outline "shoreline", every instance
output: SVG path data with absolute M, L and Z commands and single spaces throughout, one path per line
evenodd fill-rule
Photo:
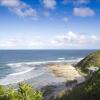
M 58 79 L 59 80 L 63 79 L 62 83 L 63 82 L 72 81 L 73 80 L 77 80 L 78 83 L 82 83 L 80 82 L 84 81 L 84 78 L 77 70 L 73 65 L 73 62 L 72 64 L 68 63 L 62 61 L 62 62 L 57 63 L 59 62 L 53 62 L 47 63 L 40 67 L 45 70 L 45 73 L 42 75 L 36 77 L 36 78 L 34 77 L 32 76 L 35 75 L 31 73 L 34 73 L 34 69 L 32 72 L 32 69 L 30 73 L 29 71 L 26 75 L 28 76 L 32 75 L 31 76 L 29 79 L 25 80 L 25 79 L 22 81 L 15 83 L 17 82 L 13 83 L 12 84 L 12 85 L 15 84 L 17 84 L 24 81 L 29 82 L 30 82 L 30 80 L 33 80 L 34 80 L 34 78 L 36 79 L 37 78 L 37 81 L 36 80 L 35 81 L 31 81 L 31 83 L 31 84 L 35 82 L 35 84 L 38 81 L 38 77 L 40 77 L 39 79 L 41 80 L 41 79 L 45 79 L 43 78 L 45 76 L 45 78 L 46 81 L 55 80 L 57 77 Z M 9 81 L 10 84 L 4 83 L 7 85 L 11 85 L 10 80 L 11 82 L 14 81 L 13 79 L 15 79 L 15 77 L 11 75 L 11 77 Z M 7 82 L 7 78 L 8 78 L 7 76 L 5 81 L 3 78 L 4 82 Z M 47 77 L 51 77 L 50 80 L 46 80 L 47 79 L 49 78 Z M 41 72 L 40 70 L 39 72 Z M 40 76 L 44 76 L 42 77 Z M 59 83 L 59 81 L 57 82 Z M 12 81 L 11 80 L 12 78 Z M 52 82 L 51 83 L 52 85 Z
M 54 64 L 52 63 L 57 64 L 61 64 L 61 65 L 65 63 L 68 63 L 68 60 L 64 61 L 66 60 L 59 60 L 61 61 L 58 60 L 56 61 L 48 61 L 44 63 L 44 61 L 40 63 L 40 62 L 36 64 L 36 61 L 35 63 L 33 62 L 16 63 L 10 64 L 8 66 L 12 68 L 12 67 L 17 66 L 18 66 L 19 69 L 19 65 L 20 63 L 20 67 L 24 67 L 24 64 L 27 68 L 27 65 L 29 69 L 26 70 L 21 72 L 17 72 L 10 74 L 9 74 L 6 76 L 2 78 L 0 78 L 0 84 L 2 85 L 6 85 L 10 84 L 17 83 L 31 79 L 35 77 L 36 76 L 37 78 L 38 74 L 40 74 L 42 71 L 43 73 L 41 74 L 46 73 L 53 74 L 55 73 L 49 71 L 47 71 L 51 69 L 45 70 L 47 69 L 46 66 L 47 68 L 49 64 Z M 12 69 L 15 70 L 16 72 L 16 69 Z M 74 63 L 76 62 L 71 62 Z M 56 77 L 58 77 L 57 75 Z M 30 67 L 31 66 L 33 67 Z

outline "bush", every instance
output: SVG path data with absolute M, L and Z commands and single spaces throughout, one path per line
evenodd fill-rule
M 43 99 L 43 95 L 41 91 L 33 89 L 32 86 L 26 83 L 20 83 L 19 86 L 20 87 L 16 90 L 12 88 L 8 88 L 3 86 L 0 86 L 0 100 L 42 100 Z

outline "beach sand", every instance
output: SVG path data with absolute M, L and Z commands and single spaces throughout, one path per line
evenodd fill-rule
M 66 81 L 73 80 L 77 80 L 78 83 L 80 83 L 84 81 L 84 77 L 81 75 L 79 73 L 75 68 L 73 65 L 69 64 L 47 64 L 47 66 L 50 70 L 51 71 L 57 76 L 59 77 L 63 77 L 66 78 Z

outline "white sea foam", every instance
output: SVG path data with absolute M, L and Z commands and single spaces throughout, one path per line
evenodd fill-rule
M 0 80 L 0 84 L 2 85 L 6 85 L 20 82 L 26 80 L 39 76 L 43 74 L 44 74 L 44 70 L 43 69 L 41 70 L 42 69 L 35 71 L 34 68 L 31 68 L 27 70 L 22 72 L 14 73 L 7 75 L 5 78 L 1 79 Z
M 21 66 L 23 64 L 21 63 L 10 63 L 6 65 L 10 67 L 15 67 L 16 68 Z
M 85 58 L 78 58 L 78 61 L 80 61 L 84 59 Z
M 55 62 L 53 63 L 58 62 L 68 62 L 66 63 L 71 62 L 77 62 L 83 59 L 84 58 L 79 58 L 67 60 L 64 58 L 57 58 L 57 60 L 43 61 L 31 62 L 27 62 L 13 63 L 7 64 L 7 66 L 14 68 L 20 67 L 23 66 L 27 67 L 28 66 L 32 65 L 33 66 L 43 64 L 50 63 Z
M 31 71 L 32 70 L 36 68 L 31 68 L 22 72 L 14 73 L 10 74 L 9 76 L 15 75 L 19 75 L 24 74 Z
M 56 58 L 60 60 L 65 60 L 65 58 Z

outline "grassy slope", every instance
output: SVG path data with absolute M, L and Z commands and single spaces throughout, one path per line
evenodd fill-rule
M 78 63 L 76 66 L 77 67 L 81 69 L 81 71 L 86 72 L 87 72 L 87 68 L 91 66 L 98 67 L 100 67 L 100 50 L 97 51 L 90 54 Z

